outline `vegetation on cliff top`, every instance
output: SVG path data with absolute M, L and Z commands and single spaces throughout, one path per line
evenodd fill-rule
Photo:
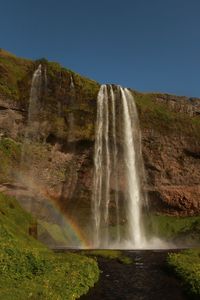
M 200 120 L 199 116 L 195 116 L 191 117 L 188 113 L 183 113 L 185 112 L 180 113 L 172 110 L 166 102 L 157 101 L 158 96 L 163 96 L 154 93 L 150 94 L 145 94 L 134 92 L 134 96 L 137 106 L 139 112 L 140 120 L 141 127 L 144 129 L 148 129 L 155 130 L 155 132 L 159 132 L 162 134 L 171 134 L 179 136 L 181 135 L 191 137 L 191 136 L 200 139 Z M 176 98 L 181 98 L 180 96 Z M 175 101 L 179 101 L 178 99 Z
M 95 110 L 96 97 L 99 89 L 99 83 L 84 77 L 68 69 L 64 68 L 57 63 L 48 61 L 45 59 L 34 61 L 19 58 L 1 49 L 0 50 L 0 99 L 5 101 L 5 106 L 16 107 L 26 112 L 28 111 L 28 107 L 32 77 L 39 64 L 43 65 L 42 90 L 40 107 L 38 110 L 38 120 L 41 125 L 40 139 L 48 136 L 48 131 L 52 135 L 61 140 L 66 141 L 69 136 L 70 124 L 69 119 L 73 113 L 74 125 L 73 139 L 88 140 L 94 139 L 94 127 L 96 115 Z M 27 115 L 26 113 L 25 118 L 22 122 L 26 121 Z M 74 85 L 74 89 L 70 88 Z
M 94 285 L 98 278 L 99 274 L 97 263 L 93 259 L 71 253 L 63 254 L 55 254 L 37 241 L 32 237 L 27 234 L 30 227 L 35 221 L 28 213 L 24 212 L 14 198 L 0 194 L 0 242 L 1 246 L 0 251 L 0 298 L 7 300 L 44 299 L 75 299 L 88 291 L 89 287 Z
M 19 58 L 2 49 L 0 49 L 0 94 L 6 98 L 13 100 L 15 100 L 19 99 L 20 95 L 20 82 L 22 82 L 25 78 L 30 69 L 31 65 L 32 64 L 30 60 Z
M 181 253 L 176 253 L 170 254 L 169 253 L 167 262 L 171 269 L 176 273 L 178 277 L 182 280 L 187 292 L 192 296 L 192 299 L 199 299 L 200 297 L 200 249 L 192 249 L 194 250 L 189 249 L 191 250 L 186 250 Z
M 96 101 L 99 85 L 96 81 L 91 80 L 63 67 L 59 64 L 54 62 L 50 62 L 45 59 L 34 61 L 19 58 L 1 49 L 0 52 L 0 95 L 6 99 L 13 100 L 27 109 L 32 76 L 34 71 L 40 63 L 43 65 L 43 72 L 46 72 L 47 83 L 43 82 L 43 90 L 42 101 L 45 113 L 42 113 L 43 118 L 54 124 L 51 129 L 52 133 L 60 138 L 66 138 L 70 125 L 68 124 L 69 114 L 73 113 L 74 122 L 76 125 L 74 131 L 74 138 L 79 137 L 90 140 L 94 138 L 94 127 L 96 116 Z M 168 101 L 156 101 L 162 94 L 146 94 L 133 91 L 135 99 L 139 112 L 141 128 L 153 130 L 162 134 L 168 134 L 190 136 L 200 139 L 200 120 L 199 116 L 190 116 L 186 113 L 178 113 L 169 108 Z M 178 103 L 181 97 L 175 97 Z M 74 91 L 70 88 L 74 85 Z M 169 95 L 169 101 L 171 96 Z
M 72 78 L 77 92 L 81 92 L 87 95 L 88 98 L 93 98 L 94 100 L 94 95 L 97 94 L 99 88 L 99 84 L 93 80 L 89 79 L 61 66 L 59 63 L 51 62 L 45 59 L 41 59 L 34 61 L 18 57 L 0 48 L 0 94 L 12 100 L 22 100 L 21 97 L 23 97 L 22 93 L 25 93 L 26 97 L 30 94 L 30 88 L 32 76 L 34 71 L 40 63 L 45 67 L 47 72 L 48 78 L 53 84 L 52 89 L 56 90 L 57 96 L 62 95 L 63 89 L 67 90 L 70 86 L 70 81 Z M 67 85 L 63 86 L 62 87 L 62 83 Z

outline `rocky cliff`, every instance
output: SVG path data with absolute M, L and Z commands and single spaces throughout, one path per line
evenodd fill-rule
M 56 206 L 81 225 L 86 225 L 90 214 L 90 207 L 93 171 L 93 156 L 96 114 L 96 101 L 99 88 L 99 84 L 62 67 L 58 64 L 43 59 L 36 61 L 32 61 L 19 58 L 1 49 L 0 51 L 0 190 L 17 195 L 21 203 L 41 218 L 45 220 L 57 218 L 50 207 Z M 148 192 L 150 209 L 156 212 L 179 215 L 196 215 L 200 213 L 200 99 L 174 96 L 166 94 L 145 94 L 132 90 L 138 110 L 142 135 L 142 145 L 146 176 L 143 180 L 143 189 Z M 42 84 L 37 115 L 34 125 L 37 130 L 29 137 L 33 142 L 26 143 L 29 112 L 29 103 L 32 75 L 40 63 L 42 67 Z M 123 186 L 119 192 L 119 196 L 123 199 Z M 26 199 L 32 199 L 31 203 Z

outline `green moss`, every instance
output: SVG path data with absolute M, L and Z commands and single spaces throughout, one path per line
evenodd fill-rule
M 192 217 L 180 217 L 161 215 L 152 215 L 150 216 L 146 216 L 144 220 L 146 224 L 147 232 L 148 230 L 149 235 L 154 235 L 167 240 L 184 239 L 189 243 L 192 242 L 200 242 L 200 216 Z
M 140 120 L 140 124 L 142 128 L 153 129 L 158 132 L 162 134 L 184 135 L 189 136 L 193 136 L 200 139 L 200 119 L 197 117 L 190 117 L 187 113 L 182 113 L 171 111 L 167 103 L 156 101 L 157 94 L 145 94 L 133 92 L 137 107 L 139 112 Z
M 43 80 L 43 84 L 41 100 L 42 106 L 41 112 L 42 120 L 50 121 L 52 125 L 52 132 L 62 138 L 66 138 L 67 136 L 69 113 L 74 113 L 75 122 L 76 139 L 94 139 L 94 126 L 96 118 L 96 100 L 100 85 L 96 82 L 80 75 L 66 68 L 55 62 L 50 62 L 43 58 L 34 62 L 29 60 L 21 59 L 2 50 L 0 52 L 0 94 L 9 99 L 17 101 L 27 108 L 30 91 L 31 81 L 33 73 L 40 62 L 45 67 L 47 72 L 47 87 Z M 167 103 L 156 100 L 161 95 L 155 94 L 144 94 L 133 91 L 140 118 L 140 124 L 143 129 L 151 129 L 163 134 L 191 136 L 200 140 L 200 121 L 198 117 L 190 117 L 188 114 L 175 112 L 170 109 Z M 71 89 L 71 77 L 73 80 L 75 89 Z M 83 117 L 84 122 L 80 121 Z
M 6 156 L 11 158 L 18 159 L 20 154 L 20 150 L 21 150 L 20 144 L 9 138 L 4 138 L 0 139 L 0 150 L 2 153 L 2 154 L 6 155 Z
M 70 87 L 71 79 L 72 77 L 75 87 L 77 94 L 81 91 L 83 95 L 87 95 L 87 97 L 95 99 L 98 92 L 99 88 L 100 85 L 95 81 L 80 75 L 67 68 L 64 68 L 59 64 L 55 62 L 47 62 L 47 73 L 50 78 L 54 80 L 55 83 L 56 80 L 60 80 L 60 84 L 61 83 L 65 81 L 68 81 L 68 88 Z M 67 85 L 66 88 L 67 90 Z
M 159 130 L 159 128 L 163 131 L 164 130 L 168 130 L 169 128 L 173 123 L 174 117 L 173 113 L 169 111 L 167 107 L 164 105 L 160 103 L 160 104 L 154 102 L 154 96 L 150 94 L 137 94 L 133 96 L 135 97 L 135 99 L 139 112 L 141 120 L 141 126 L 146 128 L 150 126 Z M 158 129 L 157 127 L 159 123 L 159 127 Z
M 185 286 L 187 292 L 191 295 L 193 299 L 199 299 L 200 297 L 200 249 L 194 249 L 192 250 L 186 250 L 180 253 L 173 253 L 168 255 L 168 259 L 167 260 L 168 264 L 172 270 L 174 270 L 177 275 L 182 281 Z
M 197 116 L 192 118 L 192 122 L 195 126 L 196 125 L 200 126 L 200 118 Z
M 89 287 L 93 285 L 98 278 L 98 273 L 96 264 L 93 259 L 70 253 L 66 254 L 51 254 L 43 252 L 34 252 L 32 251 L 22 252 L 15 249 L 7 249 L 3 254 L 4 264 L 0 270 L 1 277 L 0 282 L 2 287 L 0 291 L 1 299 L 17 299 L 24 300 L 29 298 L 32 299 L 76 299 L 88 291 Z
M 12 179 L 14 169 L 17 167 L 20 161 L 21 147 L 21 145 L 13 140 L 9 138 L 1 138 L 0 141 L 0 182 L 4 182 L 9 181 Z
M 48 81 L 46 86 L 44 88 L 44 79 L 43 82 L 41 101 L 44 105 L 44 110 L 47 114 L 48 117 L 54 114 L 58 115 L 57 104 L 60 103 L 65 103 L 68 108 L 74 105 L 75 101 L 78 109 L 94 113 L 94 109 L 97 95 L 99 88 L 99 83 L 84 77 L 66 68 L 64 68 L 59 64 L 55 62 L 50 62 L 43 58 L 35 61 L 35 62 L 17 57 L 5 51 L 1 50 L 0 53 L 0 95 L 7 100 L 9 99 L 20 102 L 23 106 L 27 107 L 29 96 L 30 98 L 30 91 L 32 76 L 35 69 L 37 68 L 38 64 L 42 64 L 46 68 Z M 71 89 L 71 78 L 73 78 L 75 89 L 75 93 Z
M 14 198 L 4 195 L 0 192 L 0 235 L 1 249 L 8 247 L 26 248 L 25 249 L 32 247 L 35 248 L 42 248 L 42 245 L 37 242 L 37 241 L 28 235 L 29 228 L 34 221 L 30 214 L 24 212 L 23 210 Z
M 97 96 L 100 86 L 97 82 L 87 78 L 79 75 L 79 74 L 74 73 L 73 75 L 75 86 L 76 87 L 78 87 L 79 91 L 80 89 L 82 93 L 86 95 L 86 97 L 90 100 L 96 100 Z
M 82 251 L 82 253 L 91 256 L 97 256 L 103 257 L 109 259 L 113 259 L 118 261 L 124 264 L 129 264 L 133 263 L 133 260 L 129 257 L 124 255 L 122 251 L 118 250 L 111 250 L 103 249 L 100 249 L 96 250 Z
M 38 238 L 45 242 L 45 237 L 47 234 L 47 237 L 50 236 L 52 243 L 53 241 L 54 246 L 57 245 L 61 246 L 59 245 L 69 246 L 75 243 L 75 237 L 70 234 L 70 233 L 64 225 L 63 228 L 57 224 L 39 220 L 38 223 Z M 77 243 L 79 242 L 78 240 Z
M 0 94 L 10 99 L 15 100 L 20 100 L 21 93 L 20 92 L 20 88 L 21 84 L 26 77 L 28 72 L 30 69 L 32 64 L 31 61 L 25 59 L 19 58 L 1 49 L 0 54 Z
M 55 254 L 28 234 L 29 227 L 35 220 L 21 208 L 14 198 L 0 194 L 0 242 L 1 246 L 0 251 L 0 298 L 7 300 L 46 299 L 68 299 L 70 300 L 79 298 L 79 296 L 87 292 L 90 287 L 98 280 L 99 272 L 97 264 L 92 258 L 85 257 L 75 254 L 70 253 L 62 254 Z
M 94 140 L 94 127 L 96 116 L 96 99 L 99 88 L 99 84 L 96 82 L 81 76 L 68 69 L 62 67 L 58 64 L 51 62 L 46 63 L 48 83 L 48 90 L 44 97 L 43 101 L 45 104 L 44 115 L 44 119 L 51 122 L 51 133 L 61 139 L 67 139 L 69 131 L 73 130 L 73 138 L 76 140 Z M 73 114 L 73 129 L 70 126 L 69 120 Z M 73 80 L 74 86 L 73 90 L 71 86 L 71 80 Z

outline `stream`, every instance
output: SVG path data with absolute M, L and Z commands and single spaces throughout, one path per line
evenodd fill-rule
M 180 283 L 175 277 L 167 272 L 166 267 L 166 259 L 168 251 L 159 250 L 154 251 L 150 250 L 144 250 L 142 251 L 123 251 L 124 255 L 131 257 L 134 261 L 134 263 L 127 265 L 116 260 L 106 259 L 108 258 L 98 257 L 98 262 L 101 272 L 99 282 L 90 290 L 88 294 L 81 297 L 80 300 L 160 300 L 183 300 L 188 299 L 184 293 Z M 173 250 L 169 252 L 174 252 Z

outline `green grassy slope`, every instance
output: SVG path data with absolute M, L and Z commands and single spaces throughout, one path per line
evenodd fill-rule
M 1 138 L 0 141 L 0 183 L 4 182 L 9 182 L 10 178 L 12 178 L 13 172 L 14 169 L 18 167 L 20 162 L 21 148 L 21 144 L 17 142 L 10 138 Z
M 8 99 L 18 100 L 20 96 L 20 88 L 23 89 L 23 88 L 19 86 L 22 81 L 26 80 L 27 74 L 31 69 L 32 63 L 30 60 L 19 58 L 12 54 L 2 49 L 0 49 L 0 94 L 6 97 L 8 97 Z
M 141 93 L 133 92 L 134 96 L 137 107 L 139 112 L 140 120 L 140 124 L 142 129 L 152 129 L 164 135 L 168 135 L 183 136 L 193 137 L 200 140 L 200 119 L 198 115 L 191 117 L 189 114 L 176 112 L 170 109 L 168 104 L 164 102 L 159 102 L 155 100 L 160 94 L 148 93 Z M 171 97 L 169 94 L 169 99 Z
M 195 245 L 200 243 L 200 216 L 188 217 L 181 217 L 162 215 L 152 215 L 145 218 L 146 228 L 149 235 L 154 235 L 161 238 L 178 244 L 183 243 L 185 246 L 190 245 Z
M 120 262 L 120 263 L 127 264 L 132 264 L 134 261 L 129 257 L 123 254 L 123 251 L 118 250 L 104 249 L 98 249 L 94 250 L 85 250 L 80 253 L 85 254 L 89 256 L 101 257 L 113 260 L 116 260 Z
M 31 225 L 35 222 L 30 215 L 23 211 L 15 199 L 4 195 L 0 194 L 0 282 L 0 299 L 8 300 L 44 299 L 76 299 L 82 294 L 86 293 L 91 286 L 98 280 L 99 272 L 96 261 L 90 258 L 71 253 L 63 254 L 55 254 L 33 238 L 27 234 Z
M 175 272 L 178 276 L 183 282 L 188 293 L 191 297 L 193 299 L 200 299 L 200 249 L 197 249 L 193 250 L 187 250 L 177 254 L 169 254 L 168 259 L 168 264 Z

